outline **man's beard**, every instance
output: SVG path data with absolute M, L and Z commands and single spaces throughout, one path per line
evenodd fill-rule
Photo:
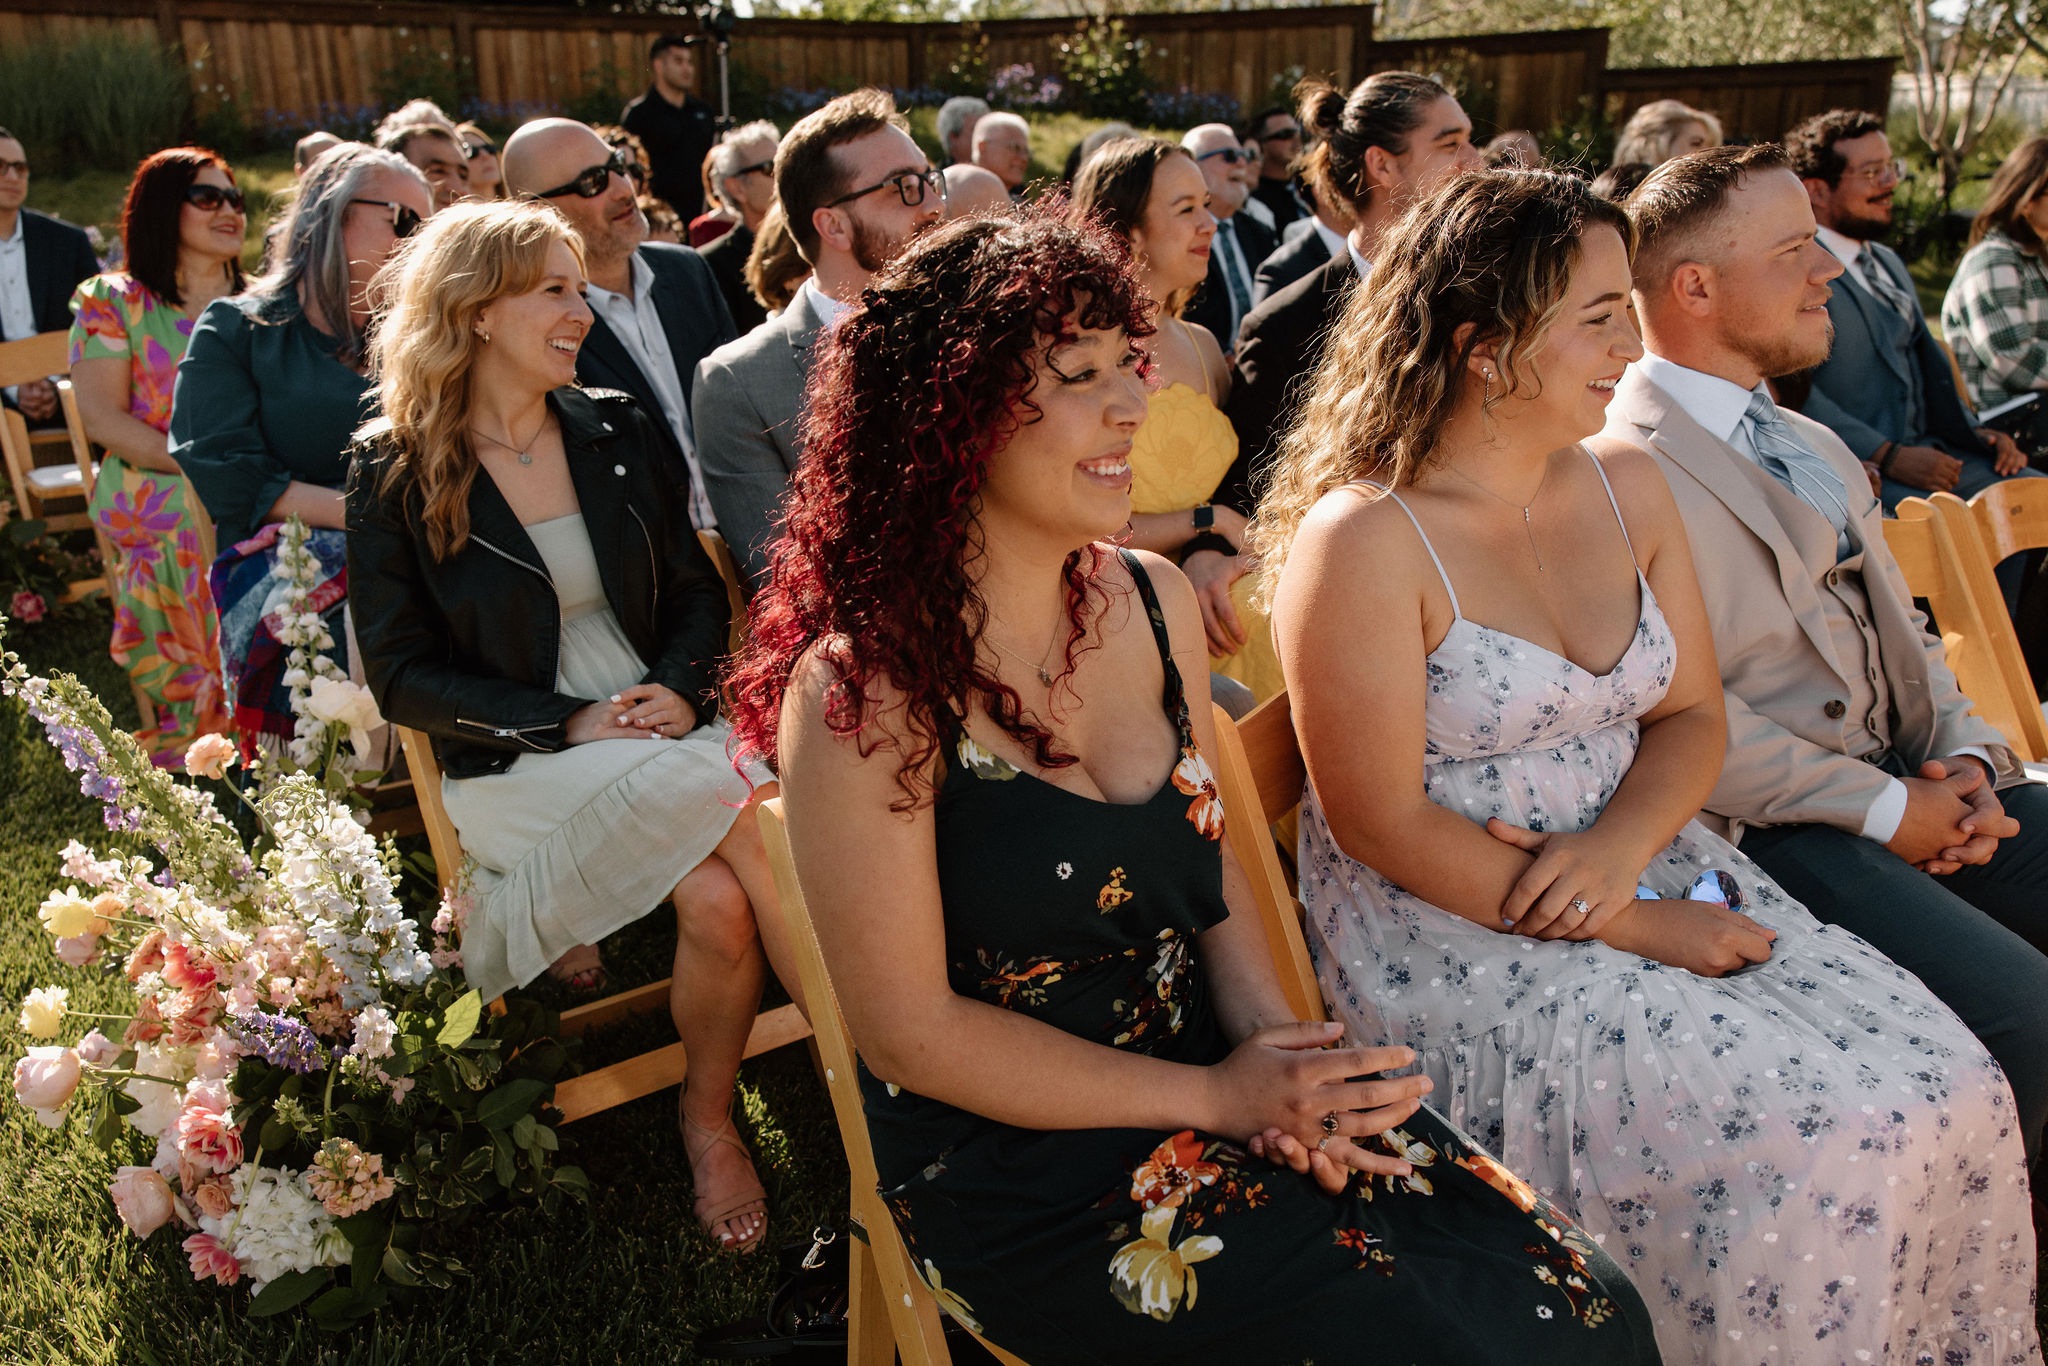
M 1868 216 L 1869 210 L 1854 212 L 1846 210 L 1838 214 L 1838 221 L 1831 227 L 1843 236 L 1859 242 L 1878 241 L 1887 236 L 1892 225 L 1891 205 L 1887 204 L 1882 217 Z
M 902 251 L 916 231 L 904 236 L 897 236 L 879 228 L 872 227 L 856 215 L 852 219 L 852 251 L 858 265 L 870 274 L 878 273 L 893 261 Z
M 1832 346 L 1834 327 L 1829 319 L 1823 339 L 1816 343 L 1790 337 L 1745 339 L 1740 351 L 1759 373 L 1772 378 L 1788 375 L 1817 366 L 1827 358 Z

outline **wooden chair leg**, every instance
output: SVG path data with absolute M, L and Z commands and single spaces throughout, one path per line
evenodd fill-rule
M 894 1366 L 896 1359 L 896 1343 L 889 1307 L 876 1263 L 876 1255 L 861 1236 L 855 1234 L 849 1241 L 848 1366 Z

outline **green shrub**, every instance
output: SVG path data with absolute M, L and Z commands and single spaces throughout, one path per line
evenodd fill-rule
M 1139 123 L 1148 117 L 1147 96 L 1152 88 L 1145 61 L 1150 48 L 1146 40 L 1129 36 L 1120 20 L 1096 18 L 1081 25 L 1059 46 L 1060 78 L 1077 111 L 1091 117 Z
M 191 100 L 190 84 L 183 65 L 153 42 L 106 33 L 63 42 L 43 40 L 0 49 L 0 125 L 15 131 L 38 167 L 89 166 L 126 169 L 152 151 L 179 142 Z
M 430 48 L 424 41 L 416 40 L 397 54 L 393 63 L 377 72 L 373 84 L 376 102 L 388 109 L 394 109 L 412 99 L 425 97 L 452 114 L 462 105 L 462 76 L 466 68 L 466 58 L 460 63 L 451 50 Z M 402 27 L 397 33 L 402 40 L 408 35 Z
M 608 59 L 584 73 L 582 93 L 564 102 L 564 112 L 569 117 L 591 125 L 618 123 L 624 105 L 638 92 L 633 88 L 634 73 L 628 73 Z M 733 102 L 736 108 L 739 104 L 738 92 L 733 91 Z

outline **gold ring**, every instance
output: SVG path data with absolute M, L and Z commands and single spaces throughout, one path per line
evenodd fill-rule
M 1321 1120 L 1321 1127 L 1326 1135 L 1336 1135 L 1339 1128 L 1339 1122 L 1337 1113 L 1333 1111 L 1325 1114 Z

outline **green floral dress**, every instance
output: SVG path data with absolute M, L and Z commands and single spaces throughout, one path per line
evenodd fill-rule
M 1646 1309 L 1621 1270 L 1564 1216 L 1430 1109 L 1377 1141 L 1413 1162 L 1412 1176 L 1359 1181 L 1338 1197 L 1211 1134 L 1113 1129 L 1047 1132 L 1010 1127 L 882 1083 L 862 1069 L 865 1104 L 885 1199 L 922 1274 L 947 1310 L 1034 1365 L 1155 1362 L 1296 1363 L 1646 1363 L 1658 1360 Z M 1164 708 L 1180 732 L 1180 762 L 1150 801 L 1125 806 L 1090 800 L 1023 773 L 961 733 L 950 747 L 935 820 L 953 990 L 1117 1048 L 1199 1065 L 1228 1054 L 1194 949 L 1196 937 L 1228 916 L 1221 885 L 1222 806 L 1210 768 L 1196 744 L 1158 603 L 1141 569 L 1127 556 L 1164 664 Z
M 227 731 L 231 724 L 220 674 L 219 622 L 201 549 L 195 503 L 183 478 L 135 468 L 111 454 L 102 460 L 88 512 L 113 552 L 108 574 L 114 617 L 110 654 L 156 707 L 156 727 L 137 736 L 161 763 L 181 763 L 184 750 L 201 735 Z M 71 302 L 70 361 L 113 357 L 130 366 L 130 416 L 161 432 L 168 430 L 175 376 L 195 321 L 125 273 L 111 272 L 83 281 Z

